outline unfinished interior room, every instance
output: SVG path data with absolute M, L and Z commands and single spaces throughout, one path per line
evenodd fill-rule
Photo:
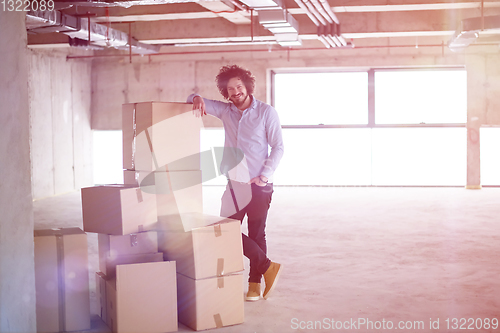
M 7 0 L 0 3 L 0 332 L 114 332 L 149 333 L 207 331 L 220 332 L 500 332 L 500 1 L 492 0 Z

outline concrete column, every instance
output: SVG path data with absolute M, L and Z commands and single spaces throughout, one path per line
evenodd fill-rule
M 480 126 L 485 123 L 486 105 L 486 61 L 484 56 L 476 55 L 466 55 L 467 83 L 467 171 L 467 180 L 466 189 L 481 189 L 480 166 Z
M 0 332 L 36 332 L 35 289 L 34 277 L 33 210 L 31 188 L 29 133 L 30 126 L 28 88 L 28 64 L 26 54 L 27 38 L 25 24 L 25 13 L 19 12 L 0 11 L 0 69 L 0 218 Z

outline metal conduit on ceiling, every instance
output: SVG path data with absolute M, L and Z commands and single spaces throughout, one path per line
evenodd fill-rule
M 141 43 L 123 32 L 95 22 L 91 22 L 90 17 L 78 17 L 65 14 L 58 10 L 52 11 L 28 11 L 26 17 L 26 25 L 28 33 L 32 33 L 39 34 L 55 32 L 61 33 L 70 37 L 70 43 L 80 44 L 83 46 L 103 48 L 110 47 L 122 50 L 127 50 L 139 54 L 151 54 L 159 52 L 160 46 Z M 83 44 L 79 41 L 87 41 Z

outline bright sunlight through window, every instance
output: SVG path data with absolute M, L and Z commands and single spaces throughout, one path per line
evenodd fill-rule
M 467 79 L 465 70 L 441 70 L 401 71 L 375 71 L 375 123 L 380 124 L 398 124 L 467 123 Z
M 358 186 L 369 185 L 392 186 L 463 186 L 466 182 L 466 130 L 464 126 L 451 127 L 387 128 L 363 128 L 368 122 L 368 72 L 341 72 L 337 73 L 275 73 L 275 104 L 283 126 L 285 153 L 275 175 L 275 185 L 351 185 Z M 375 76 L 375 114 L 376 124 L 465 124 L 467 117 L 467 84 L 466 71 L 457 69 L 431 70 L 376 70 Z M 313 126 L 318 124 L 343 125 L 348 124 L 359 125 L 359 128 L 320 128 Z M 304 128 L 287 128 L 287 125 L 305 125 Z M 490 162 L 499 170 L 500 162 Z
M 101 131 L 93 130 L 93 172 L 94 184 L 123 184 L 122 133 L 121 131 Z
M 499 151 L 500 141 L 500 128 L 487 128 L 480 128 L 480 147 L 481 169 L 481 185 L 500 185 L 500 155 Z
M 366 72 L 341 72 L 337 73 L 281 73 L 275 74 L 275 91 L 275 107 L 278 112 L 282 125 L 357 124 L 367 124 L 368 94 L 367 88 L 368 82 L 368 76 Z

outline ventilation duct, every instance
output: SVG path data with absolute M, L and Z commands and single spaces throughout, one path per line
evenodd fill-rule
M 455 52 L 463 50 L 476 41 L 479 37 L 481 33 L 500 34 L 500 14 L 495 16 L 484 16 L 466 19 L 461 21 L 460 27 L 448 43 L 449 49 Z
M 274 8 L 281 8 L 283 7 L 282 2 L 281 0 L 275 0 L 277 1 L 271 0 L 240 0 L 241 2 L 250 8 L 257 10 L 259 10 L 267 8 L 271 9 Z
M 470 31 L 471 32 L 465 32 L 455 33 L 454 37 L 449 41 L 448 45 L 451 51 L 458 52 L 458 51 L 462 51 L 466 48 L 471 44 L 475 42 L 479 36 L 479 33 Z
M 283 9 L 272 9 L 270 10 L 262 10 L 258 12 L 259 23 L 274 34 L 283 33 L 298 33 L 298 23 L 293 17 L 293 16 Z
M 82 40 L 86 40 L 89 46 L 106 47 L 111 48 L 130 50 L 135 53 L 142 54 L 153 54 L 159 52 L 160 46 L 141 43 L 134 39 L 129 37 L 127 33 L 90 21 L 89 23 L 89 18 L 83 18 L 71 16 L 58 11 L 31 11 L 27 13 L 26 20 L 27 31 L 31 33 L 48 33 L 55 32 L 65 34 L 74 39 L 80 40 L 74 43 L 82 47 Z
M 302 45 L 302 43 L 299 36 L 297 31 L 297 33 L 281 33 L 275 34 L 276 40 L 279 45 L 284 46 L 298 46 Z
M 301 41 L 298 34 L 299 26 L 295 18 L 285 9 L 281 0 L 278 0 L 273 7 L 263 8 L 258 8 L 258 19 L 260 24 L 274 34 L 275 37 L 278 44 L 282 46 L 294 46 L 301 45 Z
M 352 43 L 349 43 L 341 36 L 339 20 L 333 12 L 330 6 L 326 0 L 294 0 L 297 4 L 307 15 L 317 27 L 317 34 L 318 38 L 326 48 L 337 47 L 354 47 Z
M 27 30 L 33 33 L 42 33 L 63 32 L 78 31 L 80 28 L 80 21 L 78 18 L 74 17 L 64 14 L 59 11 L 31 11 L 27 13 L 26 20 L 26 26 Z
M 74 6 L 95 7 L 116 7 L 118 6 L 126 8 L 139 5 L 156 5 L 178 3 L 194 2 L 198 2 L 198 0 L 129 0 L 119 1 L 121 0 L 109 1 L 88 1 L 60 0 L 56 0 L 56 9 L 66 8 Z M 212 1 L 218 1 L 214 0 Z

